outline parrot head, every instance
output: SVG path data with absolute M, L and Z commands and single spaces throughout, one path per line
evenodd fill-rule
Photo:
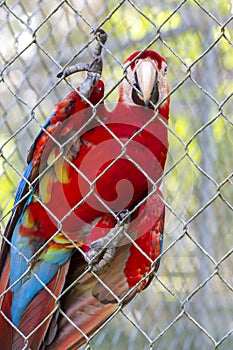
M 167 63 L 165 59 L 156 52 L 151 50 L 146 50 L 140 55 L 141 50 L 134 53 L 126 59 L 124 63 L 126 67 L 126 78 L 122 82 L 120 86 L 120 95 L 119 102 L 122 102 L 128 105 L 140 105 L 153 108 L 153 105 L 160 103 L 166 97 L 169 92 L 169 89 L 167 79 Z M 169 106 L 169 97 L 161 105 L 162 107 Z M 135 61 L 134 58 L 139 55 L 139 56 Z

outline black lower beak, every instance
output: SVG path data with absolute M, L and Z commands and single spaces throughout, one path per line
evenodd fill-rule
M 140 90 L 139 84 L 138 86 L 137 82 L 135 85 L 134 83 L 135 90 L 133 87 L 132 92 L 132 99 L 135 104 L 140 105 L 147 107 L 149 107 L 151 101 L 154 105 L 155 104 L 158 102 L 159 98 L 159 91 L 157 82 L 155 82 L 153 89 L 150 96 L 149 100 L 143 100 L 143 94 L 141 99 L 139 96 Z
M 155 82 L 154 87 L 151 94 L 150 99 L 150 101 L 154 104 L 156 104 L 158 102 L 159 98 L 159 91 L 157 82 Z

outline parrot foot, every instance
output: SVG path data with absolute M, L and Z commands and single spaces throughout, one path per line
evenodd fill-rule
M 98 272 L 104 268 L 105 266 L 109 264 L 114 257 L 116 248 L 121 240 L 125 237 L 124 233 L 127 229 L 129 225 L 130 216 L 128 210 L 121 210 L 117 215 L 118 221 L 116 225 L 111 229 L 107 235 L 91 243 L 90 248 L 86 255 L 86 259 L 92 266 L 92 272 Z
M 97 83 L 101 76 L 102 72 L 103 63 L 102 62 L 102 52 L 103 46 L 107 39 L 107 35 L 105 31 L 101 29 L 97 29 L 95 33 L 96 33 L 96 38 L 98 42 L 97 43 L 93 53 L 93 60 L 90 64 L 86 63 L 79 63 L 70 67 L 63 71 L 57 74 L 58 79 L 62 77 L 64 78 L 77 72 L 87 71 L 87 77 L 84 81 L 80 86 L 80 92 L 85 98 L 89 98 L 93 88 Z

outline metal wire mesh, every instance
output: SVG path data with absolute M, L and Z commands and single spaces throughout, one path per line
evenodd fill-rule
M 232 164 L 232 99 L 233 40 L 232 36 L 233 22 L 233 1 L 176 1 L 96 1 L 92 0 L 74 1 L 5 1 L 0 4 L 1 47 L 0 52 L 1 68 L 0 135 L 1 157 L 0 183 L 1 187 L 1 223 L 5 226 L 18 183 L 22 177 L 26 159 L 25 155 L 36 134 L 56 103 L 84 78 L 81 73 L 65 82 L 57 79 L 56 74 L 63 67 L 75 61 L 89 62 L 94 40 L 90 32 L 94 28 L 103 27 L 109 35 L 105 53 L 103 78 L 106 83 L 106 95 L 118 83 L 122 73 L 121 63 L 132 52 L 150 47 L 163 55 L 169 63 L 169 78 L 171 90 L 171 112 L 169 128 L 169 153 L 163 184 L 166 205 L 165 250 L 158 276 L 149 288 L 142 293 L 122 311 L 112 318 L 85 348 L 96 349 L 223 349 L 231 348 L 233 340 L 233 305 L 232 301 L 233 283 L 232 275 L 233 249 L 231 237 L 233 211 Z M 117 88 L 108 96 L 107 101 L 116 101 Z

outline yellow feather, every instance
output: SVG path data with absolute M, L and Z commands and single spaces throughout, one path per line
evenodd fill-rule
M 54 181 L 54 177 L 51 170 L 49 171 L 47 171 L 43 176 L 40 181 L 39 187 L 39 191 L 40 197 L 43 203 L 45 203 L 45 204 L 49 202 L 51 198 L 52 188 Z
M 57 178 L 60 182 L 64 184 L 68 184 L 71 180 L 71 167 L 67 161 L 62 158 L 59 158 L 56 162 L 54 168 L 55 166 L 55 171 Z

